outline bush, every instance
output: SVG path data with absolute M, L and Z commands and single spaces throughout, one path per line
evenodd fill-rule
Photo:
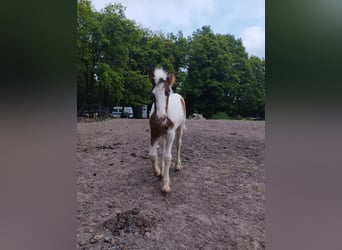
M 233 119 L 238 120 L 242 120 L 245 118 L 243 117 L 238 114 L 236 115 L 234 115 Z
M 230 117 L 227 113 L 223 112 L 219 112 L 214 114 L 210 117 L 210 119 L 221 120 L 225 120 L 230 119 Z

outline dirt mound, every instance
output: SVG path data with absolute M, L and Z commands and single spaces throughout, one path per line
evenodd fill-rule
M 116 217 L 106 220 L 103 224 L 104 228 L 112 232 L 113 236 L 118 236 L 123 234 L 134 233 L 138 232 L 141 235 L 145 235 L 146 232 L 151 232 L 152 228 L 156 223 L 156 218 L 154 217 L 148 218 L 147 216 L 139 215 L 139 209 L 137 208 L 132 209 L 134 210 L 130 210 L 117 214 Z

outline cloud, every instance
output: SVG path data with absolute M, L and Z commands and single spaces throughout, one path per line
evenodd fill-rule
M 194 23 L 205 22 L 205 17 L 215 13 L 216 5 L 210 1 L 202 0 L 197 0 L 195 5 L 192 1 L 162 1 L 164 2 L 153 0 L 145 1 L 143 5 L 138 1 L 120 1 L 124 4 L 128 5 L 126 12 L 127 17 L 135 20 L 138 24 L 142 24 L 143 26 L 152 30 L 161 30 L 165 32 L 174 32 L 180 30 L 189 30 L 194 31 L 193 28 Z
M 174 0 L 170 1 L 150 0 L 91 0 L 97 10 L 101 9 L 110 2 L 118 2 L 127 7 L 125 14 L 127 18 L 134 20 L 138 24 L 153 31 L 159 31 L 165 34 L 172 32 L 176 34 L 180 29 L 185 37 L 191 36 L 194 31 L 205 25 L 209 25 L 214 33 L 227 34 L 231 34 L 238 38 L 242 38 L 245 46 L 248 53 L 264 58 L 264 30 L 265 0 L 245 0 L 241 1 L 229 0 Z
M 260 57 L 264 57 L 265 53 L 265 31 L 264 27 L 260 26 L 252 26 L 244 29 L 242 32 L 241 38 L 244 46 L 249 53 L 249 55 L 254 55 Z

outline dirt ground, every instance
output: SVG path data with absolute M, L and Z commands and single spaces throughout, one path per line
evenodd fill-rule
M 77 155 L 78 159 L 77 176 L 77 198 L 78 202 L 77 219 L 77 249 L 265 249 L 265 172 L 264 159 L 265 125 L 264 121 L 228 121 L 206 120 L 187 120 L 181 155 L 183 168 L 180 172 L 174 172 L 175 156 L 175 145 L 173 149 L 173 161 L 170 169 L 171 193 L 164 196 L 161 192 L 161 180 L 153 174 L 153 170 L 148 157 L 148 151 L 150 139 L 149 124 L 147 119 L 114 119 L 100 122 L 78 122 L 77 127 Z

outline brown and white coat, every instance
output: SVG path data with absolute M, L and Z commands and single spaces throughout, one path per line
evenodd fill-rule
M 180 152 L 182 141 L 182 137 L 185 126 L 186 115 L 185 102 L 183 98 L 178 94 L 172 92 L 172 87 L 175 83 L 175 78 L 174 74 L 168 74 L 162 69 L 155 69 L 154 72 L 150 72 L 149 77 L 153 87 L 152 92 L 154 101 L 151 110 L 150 117 L 151 145 L 149 155 L 154 170 L 155 176 L 163 176 L 163 184 L 162 191 L 166 192 L 170 192 L 170 186 L 169 169 L 172 158 L 171 151 L 174 139 L 176 138 L 177 153 L 176 166 L 176 170 L 181 170 L 181 165 Z M 160 141 L 163 147 L 161 166 L 158 163 L 157 148 Z

